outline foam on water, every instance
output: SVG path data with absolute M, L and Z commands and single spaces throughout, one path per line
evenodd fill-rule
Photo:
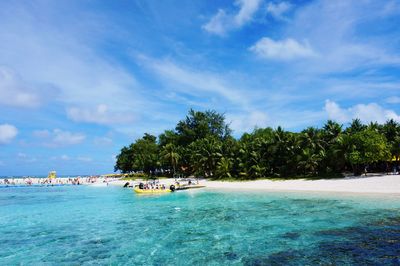
M 340 196 L 322 194 L 221 192 L 202 190 L 172 193 L 167 195 L 136 195 L 130 190 L 114 187 L 34 187 L 1 189 L 0 194 L 0 265 L 25 264 L 75 264 L 196 265 L 264 265 L 347 264 L 400 264 L 400 201 L 398 197 L 381 197 Z

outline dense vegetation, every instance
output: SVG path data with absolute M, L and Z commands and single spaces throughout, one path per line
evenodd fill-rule
M 356 175 L 360 175 L 368 165 L 369 170 L 388 171 L 398 164 L 400 153 L 400 124 L 391 119 L 383 125 L 373 123 L 365 125 L 357 118 L 346 128 L 333 121 L 329 121 L 320 129 L 312 127 L 307 128 L 300 132 L 289 132 L 279 127 L 275 129 L 269 128 L 259 128 L 250 133 L 244 133 L 240 139 L 235 139 L 223 115 L 213 111 L 199 112 L 191 109 L 185 119 L 178 122 L 174 130 L 167 130 L 157 138 L 153 135 L 147 134 L 127 147 L 123 147 L 116 160 L 115 171 L 119 170 L 124 173 L 137 172 L 143 172 L 149 175 L 161 174 L 173 176 L 179 174 L 187 176 L 191 175 L 215 178 L 252 179 L 267 177 L 330 176 L 336 176 L 346 171 L 351 171 Z M 392 162 L 392 157 L 397 160 Z

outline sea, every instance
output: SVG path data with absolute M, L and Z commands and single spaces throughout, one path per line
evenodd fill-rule
M 159 195 L 139 195 L 128 189 L 119 187 L 67 186 L 33 187 L 0 187 L 0 265 L 400 265 L 400 196 L 391 195 L 333 194 L 325 193 L 220 191 L 208 189 L 189 190 Z

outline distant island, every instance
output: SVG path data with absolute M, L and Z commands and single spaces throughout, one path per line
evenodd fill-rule
M 265 128 L 256 128 L 252 133 L 245 133 L 238 139 L 234 138 L 224 115 L 212 110 L 202 112 L 191 109 L 185 119 L 178 122 L 174 130 L 167 130 L 157 137 L 147 133 L 141 138 L 127 146 L 123 147 L 117 157 L 115 169 L 138 177 L 161 176 L 190 176 L 203 177 L 220 180 L 253 180 L 263 178 L 324 178 L 339 177 L 345 172 L 352 172 L 355 176 L 370 172 L 397 172 L 399 167 L 400 147 L 400 124 L 392 119 L 383 124 L 373 123 L 365 125 L 358 119 L 354 119 L 347 128 L 336 122 L 328 120 L 322 128 L 309 127 L 299 132 L 289 132 L 280 127 L 274 129 L 269 127 Z

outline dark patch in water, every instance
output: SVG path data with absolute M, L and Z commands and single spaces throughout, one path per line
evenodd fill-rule
M 301 234 L 297 232 L 288 232 L 282 235 L 284 236 L 281 237 L 288 239 L 294 240 L 299 238 Z
M 226 258 L 226 259 L 231 260 L 235 260 L 239 257 L 238 256 L 236 253 L 232 252 L 225 252 L 224 255 Z
M 324 236 L 323 240 L 314 247 L 308 247 L 307 249 L 287 250 L 274 253 L 268 256 L 262 256 L 246 257 L 241 260 L 246 265 L 316 265 L 314 264 L 326 265 L 400 265 L 400 217 L 392 219 L 387 219 L 358 227 L 352 227 L 341 229 L 324 230 L 317 233 L 320 236 Z M 282 237 L 295 237 L 297 233 L 289 232 Z

